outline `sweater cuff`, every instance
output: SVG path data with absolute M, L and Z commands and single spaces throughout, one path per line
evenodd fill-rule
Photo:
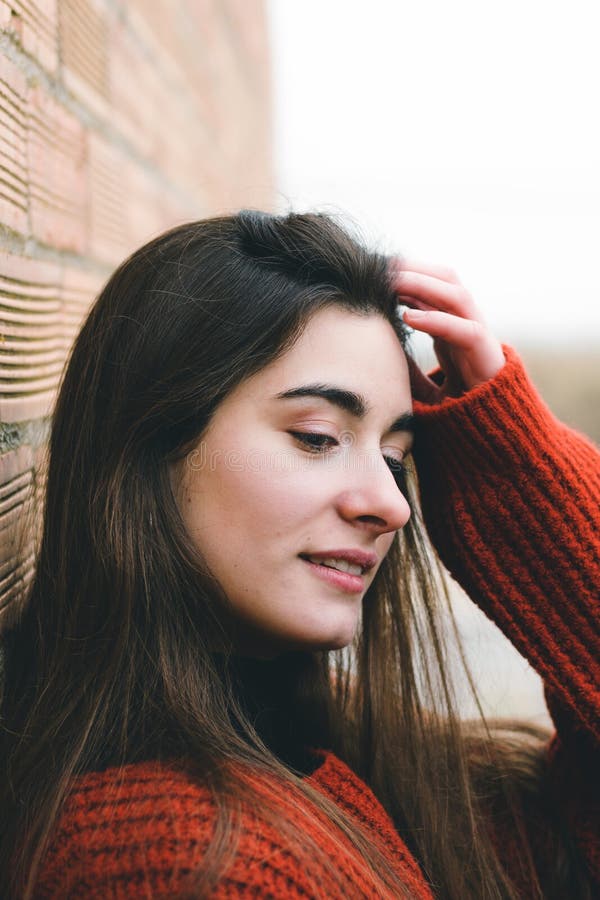
M 430 453 L 434 453 L 439 465 L 450 464 L 454 466 L 463 459 L 470 469 L 476 463 L 486 469 L 492 465 L 496 473 L 503 460 L 511 468 L 525 462 L 529 464 L 533 455 L 539 454 L 540 448 L 536 435 L 544 434 L 544 449 L 546 453 L 553 447 L 563 454 L 561 434 L 567 429 L 552 414 L 531 382 L 517 353 L 510 346 L 502 345 L 506 363 L 494 377 L 472 388 L 459 397 L 449 397 L 434 405 L 428 405 L 420 401 L 414 401 L 417 449 L 420 442 L 425 443 Z

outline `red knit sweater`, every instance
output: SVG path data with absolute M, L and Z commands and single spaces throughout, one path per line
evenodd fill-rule
M 600 744 L 600 636 L 598 626 L 598 587 L 600 583 L 600 470 L 598 453 L 590 442 L 556 422 L 533 389 L 515 353 L 506 347 L 507 364 L 494 379 L 433 408 L 416 404 L 418 428 L 415 455 L 420 478 L 423 512 L 431 536 L 446 567 L 542 676 L 557 732 L 549 749 L 552 792 L 564 813 L 564 820 L 592 875 L 600 883 L 598 752 Z M 181 767 L 150 762 L 127 766 L 117 799 L 110 791 L 116 777 L 113 769 L 80 777 L 66 805 L 40 875 L 36 898 L 176 897 L 189 870 L 180 848 L 189 848 L 189 859 L 197 860 L 212 835 L 213 808 L 208 791 L 194 783 Z M 215 895 L 221 898 L 338 896 L 323 873 L 299 863 L 293 849 L 271 826 L 247 815 L 235 861 Z M 322 753 L 322 763 L 307 780 L 361 823 L 382 848 L 416 898 L 433 897 L 416 863 L 370 789 L 332 753 Z M 347 896 L 369 896 L 358 861 L 346 868 Z M 510 868 L 510 848 L 506 849 L 506 863 Z M 325 837 L 317 838 L 328 849 Z

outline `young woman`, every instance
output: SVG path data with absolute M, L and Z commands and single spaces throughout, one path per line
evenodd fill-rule
M 54 414 L 42 535 L 35 576 L 17 623 L 6 633 L 2 727 L 0 882 L 5 897 L 228 897 L 591 898 L 600 878 L 597 835 L 600 708 L 597 613 L 599 455 L 588 441 L 557 422 L 538 397 L 515 354 L 488 334 L 467 292 L 451 272 L 371 254 L 330 218 L 318 215 L 242 213 L 178 227 L 137 251 L 114 274 L 93 307 L 72 351 Z M 461 723 L 453 710 L 448 610 L 421 522 L 420 507 L 433 543 L 446 567 L 542 675 L 556 731 L 553 737 L 514 723 Z M 407 352 L 407 325 L 433 336 L 441 369 L 428 379 Z

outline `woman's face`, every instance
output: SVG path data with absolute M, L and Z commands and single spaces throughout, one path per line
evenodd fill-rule
M 339 649 L 353 640 L 363 598 L 396 533 L 409 519 L 409 507 L 384 456 L 399 461 L 409 448 L 411 399 L 406 358 L 390 324 L 378 315 L 361 316 L 333 306 L 314 314 L 293 349 L 241 384 L 221 403 L 202 439 L 174 471 L 177 501 L 189 533 L 230 601 L 239 630 L 238 649 L 245 654 L 267 657 L 292 649 Z

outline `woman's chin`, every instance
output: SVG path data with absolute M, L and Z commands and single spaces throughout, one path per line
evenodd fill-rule
M 356 633 L 357 621 L 353 620 L 342 627 L 339 623 L 330 629 L 323 628 L 323 623 L 313 629 L 305 629 L 301 631 L 268 634 L 264 632 L 247 632 L 243 635 L 239 635 L 236 644 L 236 651 L 242 655 L 265 659 L 272 659 L 284 653 L 294 651 L 333 651 L 342 649 L 352 643 Z
M 312 633 L 308 632 L 302 635 L 298 635 L 298 642 L 302 645 L 304 649 L 312 650 L 329 651 L 340 650 L 352 643 L 356 633 L 357 623 L 356 619 L 351 620 L 353 621 L 342 625 L 338 624 L 330 629 L 319 628 L 315 628 Z

